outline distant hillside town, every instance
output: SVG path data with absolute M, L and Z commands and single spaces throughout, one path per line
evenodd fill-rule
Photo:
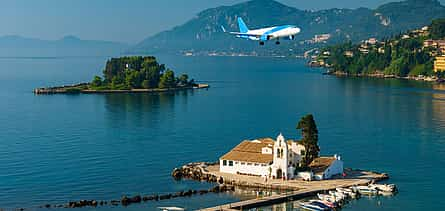
M 310 66 L 318 66 L 327 68 L 331 74 L 344 75 L 364 76 L 387 77 L 400 77 L 410 79 L 433 81 L 443 80 L 445 69 L 445 19 L 438 19 L 433 21 L 431 25 L 402 33 L 390 39 L 379 40 L 375 38 L 371 38 L 364 40 L 358 44 L 353 44 L 349 42 L 337 45 L 326 47 L 316 52 L 316 55 L 312 56 Z

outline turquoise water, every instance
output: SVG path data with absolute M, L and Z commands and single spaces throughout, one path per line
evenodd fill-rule
M 198 79 L 212 84 L 212 89 L 165 94 L 73 95 L 34 96 L 30 90 L 36 87 L 88 81 L 103 68 L 106 58 L 66 58 L 0 59 L 0 208 L 24 207 L 33 208 L 46 203 L 57 204 L 79 199 L 119 199 L 121 195 L 173 192 L 185 189 L 209 188 L 210 184 L 188 181 L 174 182 L 169 175 L 173 168 L 192 161 L 213 161 L 242 140 L 263 137 L 276 137 L 281 131 L 288 138 L 299 138 L 295 126 L 301 115 L 314 113 L 319 128 L 322 155 L 341 154 L 346 166 L 388 172 L 392 178 L 389 182 L 398 184 L 400 192 L 397 196 L 386 198 L 361 199 L 346 206 L 344 210 L 405 210 L 438 209 L 445 207 L 442 198 L 445 170 L 445 86 L 434 86 L 427 83 L 393 80 L 338 78 L 321 75 L 319 71 L 305 67 L 303 61 L 290 59 L 213 57 L 188 57 L 160 56 L 160 61 L 179 72 L 186 72 Z M 180 206 L 192 209 L 236 201 L 244 196 L 236 194 L 208 195 L 162 202 L 166 206 Z M 161 204 L 147 203 L 123 208 L 114 206 L 112 210 L 153 210 Z

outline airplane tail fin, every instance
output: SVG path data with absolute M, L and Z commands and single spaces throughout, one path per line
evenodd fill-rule
M 241 33 L 247 33 L 249 30 L 247 26 L 244 22 L 242 18 L 240 17 L 238 17 L 238 22 L 239 28 Z

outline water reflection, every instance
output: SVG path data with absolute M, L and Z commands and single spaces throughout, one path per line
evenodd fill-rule
M 177 106 L 186 106 L 188 102 L 188 97 L 193 95 L 193 90 L 186 90 L 182 91 L 151 94 L 142 93 L 134 94 L 110 94 L 104 95 L 106 116 L 109 124 L 115 127 L 129 126 L 136 127 L 157 127 L 159 122 L 163 119 L 168 119 L 175 116 L 175 110 Z

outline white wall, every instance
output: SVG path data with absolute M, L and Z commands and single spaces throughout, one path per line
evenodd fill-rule
M 310 171 L 306 172 L 298 172 L 297 177 L 300 178 L 304 179 L 305 180 L 310 180 L 308 181 L 312 180 L 313 176 L 313 173 Z
M 334 161 L 329 168 L 326 169 L 324 173 L 324 179 L 328 179 L 335 175 L 342 174 L 344 169 L 343 166 L 343 161 L 338 159 Z
M 292 161 L 293 164 L 296 164 L 297 167 L 302 157 L 301 155 L 301 151 L 304 151 L 305 149 L 303 145 L 298 144 L 295 142 L 293 142 L 291 146 L 291 153 L 290 151 L 289 156 L 292 152 L 293 153 L 292 157 L 289 157 L 289 161 Z
M 220 172 L 235 174 L 239 173 L 246 174 L 259 175 L 257 176 L 269 175 L 269 165 L 263 166 L 261 166 L 266 164 L 264 164 L 237 161 L 233 161 L 233 166 L 229 166 L 229 161 L 227 161 L 227 165 L 225 167 L 223 164 L 223 160 L 220 160 Z M 243 163 L 245 164 L 243 166 L 242 162 Z M 247 165 L 250 164 L 252 165 Z

